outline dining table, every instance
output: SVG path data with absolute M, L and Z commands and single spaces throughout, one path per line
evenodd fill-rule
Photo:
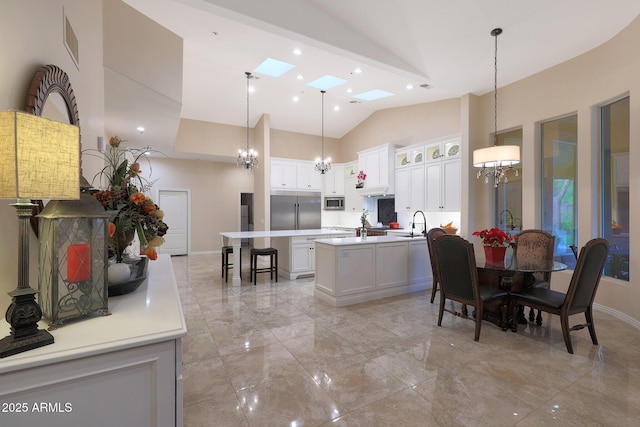
M 509 291 L 518 291 L 532 285 L 535 281 L 535 273 L 555 272 L 564 270 L 568 268 L 566 264 L 551 259 L 540 262 L 540 260 L 517 260 L 509 250 L 503 261 L 495 262 L 487 261 L 483 254 L 476 254 L 476 266 L 478 273 L 479 284 Z M 500 313 L 500 302 L 493 304 L 485 304 L 483 311 L 483 318 L 499 326 L 501 318 Z M 521 309 L 518 319 L 519 323 L 528 323 Z

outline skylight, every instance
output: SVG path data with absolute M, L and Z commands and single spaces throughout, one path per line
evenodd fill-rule
M 273 77 L 279 77 L 289 71 L 295 67 L 295 65 L 286 63 L 272 58 L 268 58 L 252 71 L 260 74 Z
M 328 75 L 324 75 L 326 76 L 321 77 L 306 84 L 308 86 L 322 90 L 327 90 L 340 85 L 347 83 L 347 81 L 334 76 Z
M 392 96 L 395 94 L 382 90 L 376 89 L 370 91 L 358 94 L 352 96 L 355 98 L 366 101 L 370 101 L 387 97 Z

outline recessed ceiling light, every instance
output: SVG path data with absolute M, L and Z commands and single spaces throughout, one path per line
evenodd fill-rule
M 407 84 L 405 88 L 408 90 L 411 90 L 415 87 L 411 84 Z
M 345 91 L 348 93 L 352 93 L 353 92 L 352 88 L 349 88 Z
M 358 94 L 357 95 L 353 95 L 354 98 L 360 99 L 366 101 L 370 101 L 383 98 L 390 96 L 392 96 L 395 94 L 382 90 L 376 89 L 370 91 Z
M 298 96 L 294 96 L 293 98 L 293 102 L 297 102 L 299 101 L 299 97 Z
M 319 78 L 306 84 L 308 86 L 316 88 L 316 89 L 325 90 L 347 83 L 347 81 L 334 76 L 328 75 Z
M 339 111 L 340 109 L 341 108 L 337 105 L 333 107 L 334 111 Z
M 302 53 L 301 49 L 297 48 L 296 47 L 293 51 L 293 54 L 298 56 L 302 54 Z
M 358 68 L 355 68 L 352 72 L 352 74 L 361 74 L 362 72 L 362 68 L 361 70 L 358 66 Z
M 138 132 L 143 133 L 145 130 L 146 129 L 142 126 L 138 126 L 136 129 Z
M 271 58 L 268 58 L 252 71 L 257 73 L 273 77 L 279 77 L 289 71 L 295 67 L 295 65 L 291 64 Z
M 299 74 L 295 77 L 299 80 L 303 80 L 304 79 L 303 75 Z

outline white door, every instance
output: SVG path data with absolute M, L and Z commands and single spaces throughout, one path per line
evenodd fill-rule
M 189 190 L 180 190 L 158 189 L 159 197 L 158 197 L 160 209 L 164 211 L 164 220 L 169 227 L 167 234 L 164 236 L 165 242 L 162 246 L 158 248 L 160 253 L 166 253 L 172 255 L 184 255 L 188 254 L 188 239 L 190 195 Z

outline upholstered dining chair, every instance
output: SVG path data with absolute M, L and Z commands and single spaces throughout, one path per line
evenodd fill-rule
M 573 348 L 570 335 L 570 331 L 582 329 L 587 326 L 593 344 L 598 345 L 592 314 L 592 306 L 609 250 L 609 245 L 606 239 L 597 238 L 591 240 L 581 249 L 569 287 L 566 294 L 548 289 L 542 288 L 528 288 L 521 291 L 510 293 L 514 316 L 512 323 L 512 331 L 517 332 L 517 322 L 516 315 L 519 304 L 530 306 L 546 312 L 560 316 L 561 325 L 563 336 L 568 352 L 573 354 Z M 568 317 L 572 315 L 585 313 L 586 323 L 569 327 Z
M 437 292 L 439 288 L 439 280 L 437 272 L 437 266 L 433 249 L 433 243 L 436 238 L 443 235 L 447 234 L 445 230 L 439 227 L 435 227 L 428 230 L 427 235 L 427 243 L 430 259 L 433 279 L 432 284 L 431 298 L 429 302 L 433 303 Z
M 457 312 L 453 309 L 446 309 L 446 299 L 461 303 L 475 308 L 475 335 L 474 340 L 478 341 L 480 335 L 484 303 L 499 301 L 501 309 L 501 326 L 503 330 L 507 329 L 506 317 L 508 292 L 500 289 L 480 285 L 476 266 L 474 250 L 472 244 L 460 236 L 447 234 L 434 239 L 433 244 L 440 284 L 440 301 L 438 321 L 438 326 L 441 326 L 444 310 L 457 316 L 468 318 L 466 314 Z
M 517 236 L 514 256 L 518 265 L 521 266 L 526 265 L 533 269 L 537 266 L 545 267 L 553 258 L 555 242 L 555 237 L 551 234 L 543 230 L 535 229 L 528 229 L 520 232 Z M 529 287 L 550 289 L 551 272 L 546 272 L 542 273 L 532 273 L 533 282 L 526 285 Z M 534 310 L 530 307 L 529 318 L 530 322 L 535 320 L 539 327 L 542 323 L 542 317 L 540 309 L 534 318 Z

